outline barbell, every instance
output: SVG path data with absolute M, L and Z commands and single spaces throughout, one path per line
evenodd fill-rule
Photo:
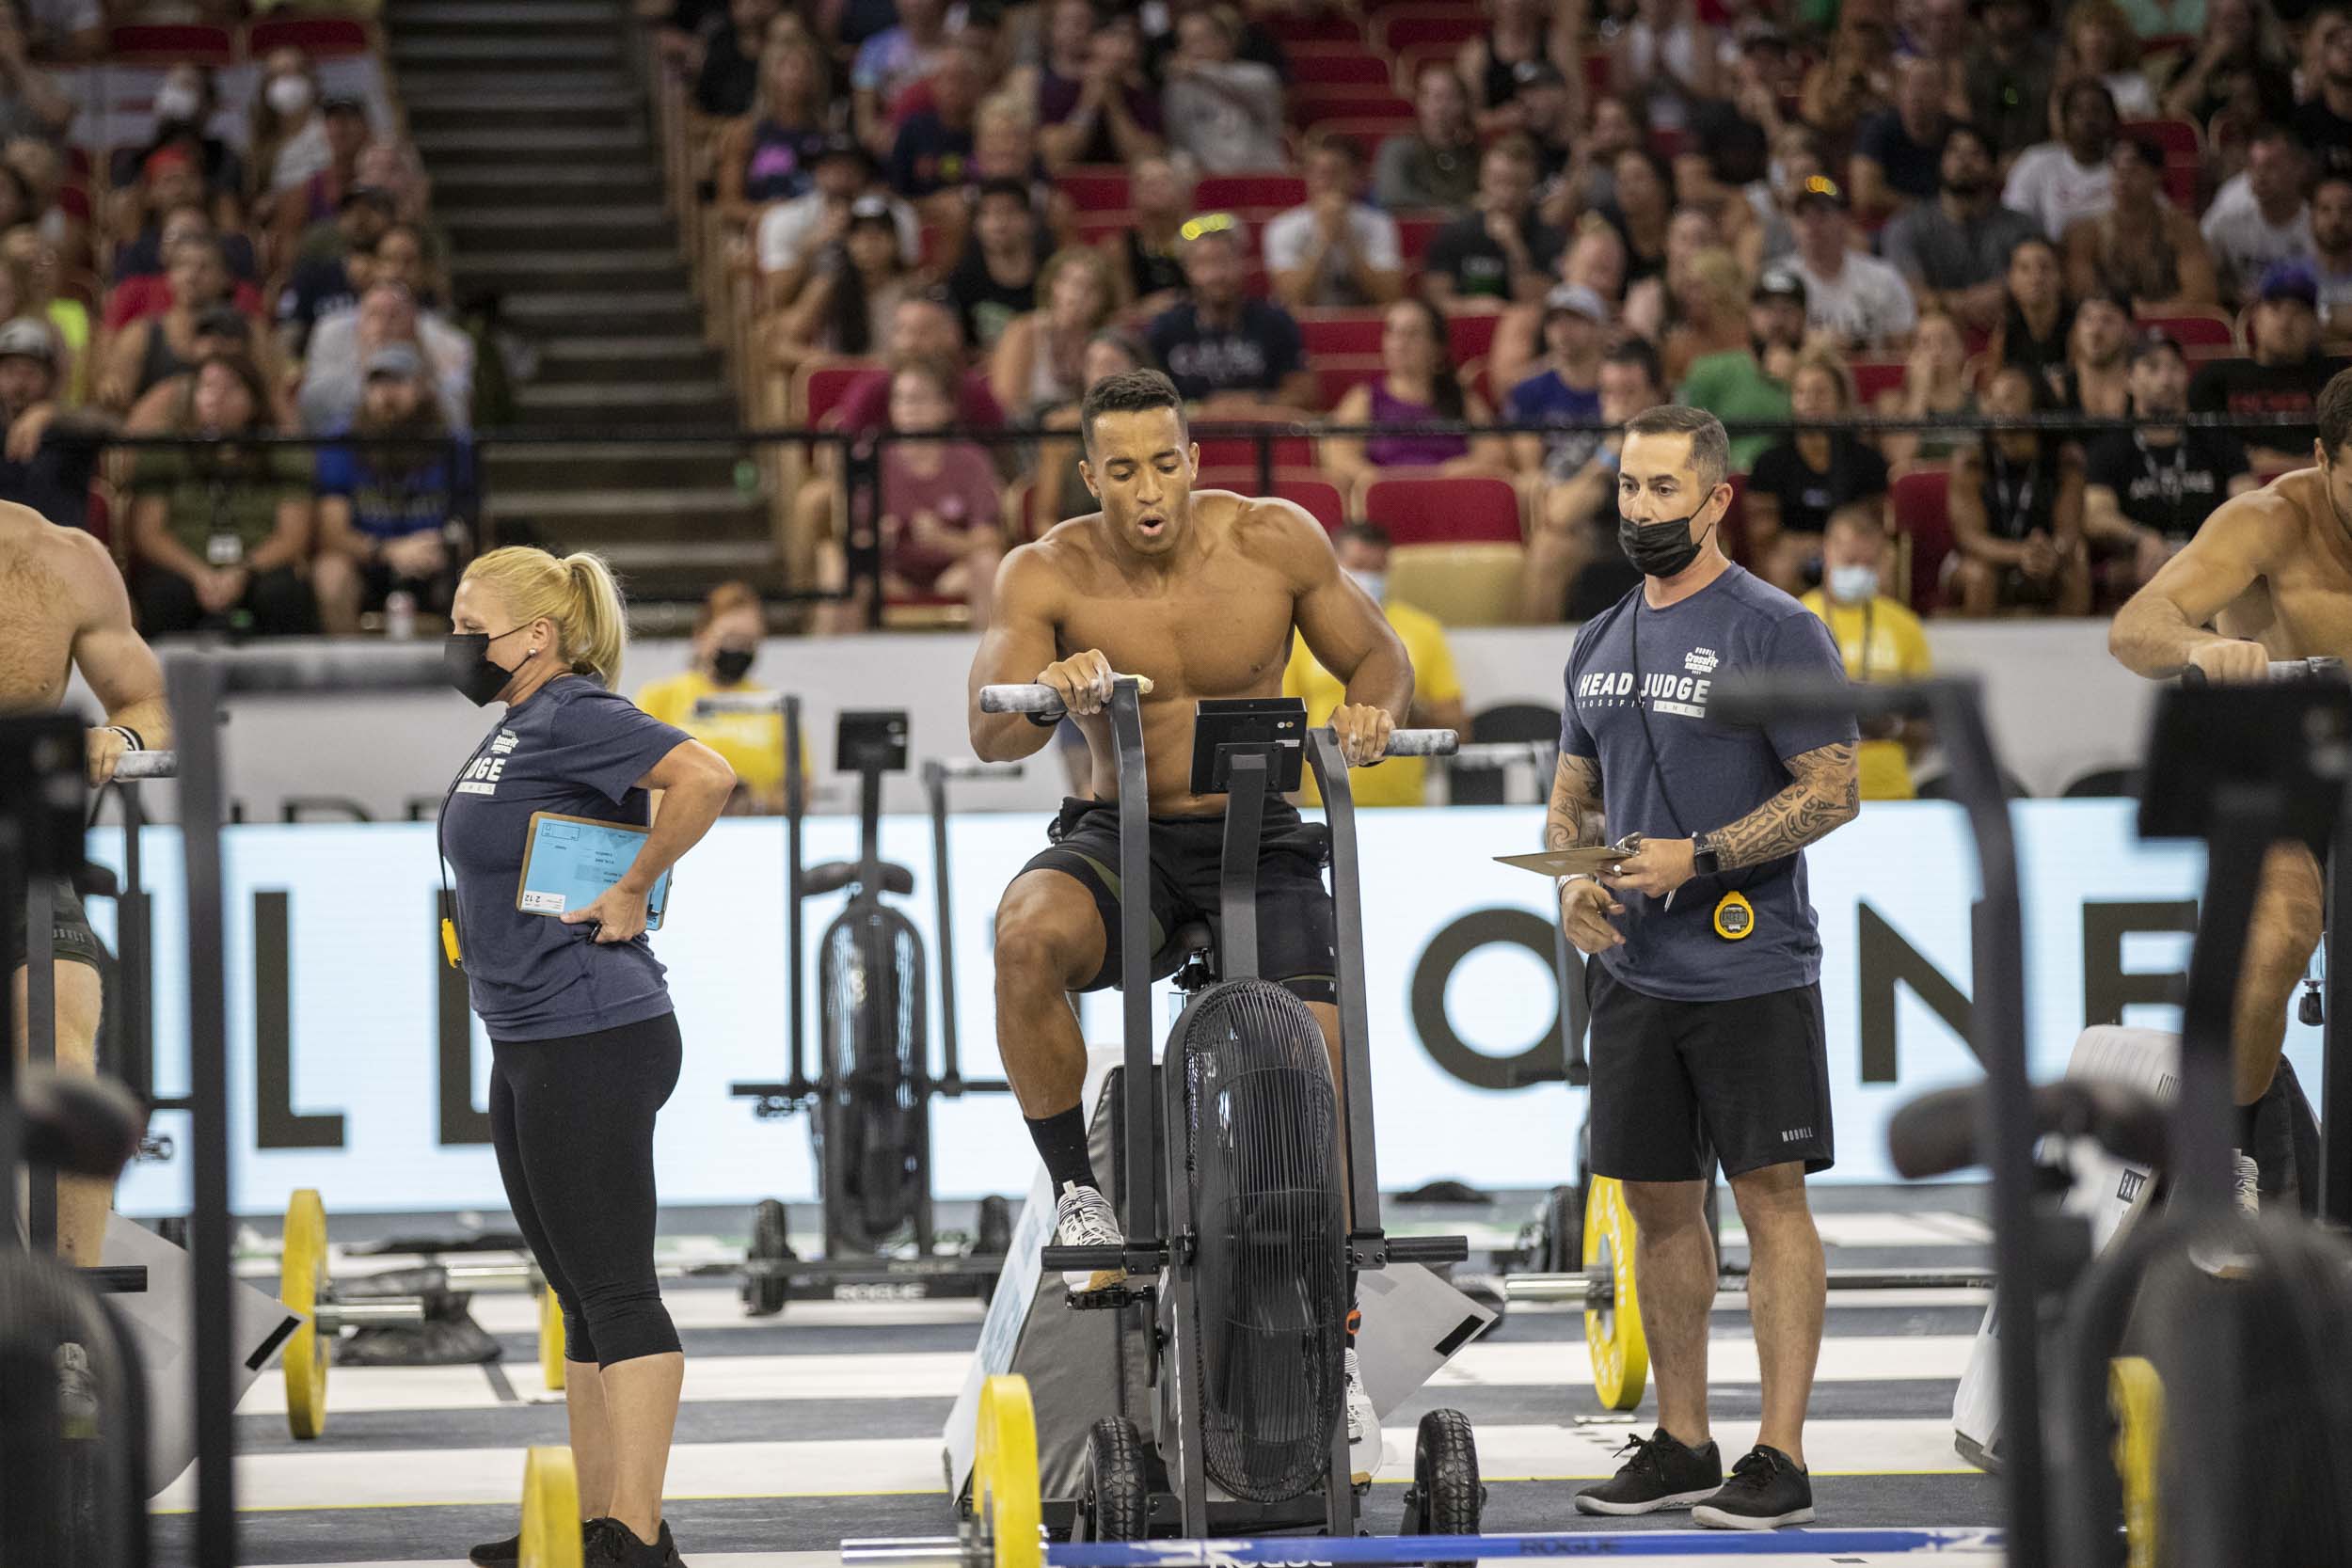
M 281 1360 L 290 1433 L 298 1440 L 314 1439 L 324 1431 L 326 1418 L 326 1402 L 332 1345 L 343 1327 L 423 1322 L 423 1303 L 417 1297 L 345 1303 L 336 1293 L 331 1274 L 326 1212 L 318 1191 L 307 1188 L 293 1193 L 285 1217 L 280 1272 L 279 1302 L 304 1320 L 283 1347 Z
M 1639 1313 L 1639 1284 L 1634 1258 L 1636 1227 L 1617 1179 L 1595 1175 L 1588 1179 L 1582 1226 L 1582 1273 L 1508 1275 L 1502 1281 L 1506 1301 L 1581 1302 L 1596 1391 L 1605 1408 L 1619 1412 L 1638 1408 L 1645 1391 L 1648 1363 L 1645 1338 Z M 1831 1291 L 1901 1289 L 1990 1289 L 1994 1275 L 1989 1268 L 1934 1270 L 1830 1270 L 1825 1280 Z M 1724 1275 L 1718 1280 L 1719 1291 L 1740 1291 L 1747 1288 L 1746 1275 Z

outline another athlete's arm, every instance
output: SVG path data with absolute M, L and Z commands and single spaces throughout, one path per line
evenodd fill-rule
M 986 762 L 1020 761 L 1042 749 L 1051 738 L 1055 727 L 1034 724 L 1023 714 L 987 714 L 979 708 L 979 689 L 985 685 L 1036 683 L 1057 657 L 1057 619 L 1063 582 L 1039 543 L 1019 546 L 1005 557 L 997 572 L 991 621 L 974 658 L 969 683 L 969 731 L 976 754 Z
M 72 660 L 105 710 L 105 722 L 134 731 L 148 750 L 167 750 L 172 745 L 172 730 L 160 663 L 135 629 L 122 578 L 103 544 L 87 533 L 68 530 L 61 534 L 67 545 L 77 618 L 72 648 Z M 103 727 L 87 731 L 86 753 L 88 780 L 94 787 L 111 779 L 117 760 L 129 748 L 125 738 Z
M 1295 626 L 1318 661 L 1345 685 L 1345 698 L 1331 717 L 1348 762 L 1357 767 L 1378 761 L 1384 752 L 1390 730 L 1411 712 L 1415 680 L 1408 655 L 1379 607 L 1340 569 L 1327 535 L 1307 513 L 1288 501 L 1267 499 L 1251 502 L 1253 532 L 1263 531 L 1292 577 Z
M 1715 852 L 1719 870 L 1737 869 L 1794 854 L 1856 816 L 1859 807 L 1857 748 L 1852 742 L 1837 742 L 1785 759 L 1792 777 L 1789 784 L 1759 807 L 1722 828 L 1697 835 L 1696 848 Z
M 1599 845 L 1606 841 L 1598 760 L 1565 752 L 1560 755 L 1548 804 L 1545 845 L 1549 850 Z M 1624 937 L 1608 920 L 1625 911 L 1601 882 L 1586 876 L 1560 879 L 1557 889 L 1559 915 L 1565 936 L 1581 954 L 1592 955 L 1623 943 Z
M 2259 643 L 2226 638 L 2209 628 L 2217 616 L 2253 584 L 2286 546 L 2296 524 L 2290 504 L 2265 491 L 2227 500 L 2124 606 L 2110 624 L 2110 653 L 2134 673 L 2153 678 L 2170 678 L 2191 664 L 2218 678 L 2258 680 L 2265 676 L 2269 653 Z

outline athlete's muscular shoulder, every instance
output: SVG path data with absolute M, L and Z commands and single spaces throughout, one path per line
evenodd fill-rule
M 1196 499 L 1196 505 L 1213 505 L 1226 517 L 1225 530 L 1240 554 L 1271 569 L 1294 589 L 1317 582 L 1327 569 L 1331 546 L 1320 524 L 1299 505 L 1276 498 L 1249 498 L 1224 492 L 1206 492 Z
M 2261 571 L 2292 563 L 2307 550 L 2311 523 L 2329 515 L 2328 503 L 2316 468 L 2287 473 L 2265 486 L 2224 500 L 2199 529 L 2188 548 L 2194 550 L 2201 542 L 2210 548 L 2222 548 Z

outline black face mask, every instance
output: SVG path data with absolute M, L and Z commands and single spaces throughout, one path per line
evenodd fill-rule
M 1645 576 L 1663 578 L 1676 576 L 1690 566 L 1699 554 L 1706 532 L 1694 540 L 1690 527 L 1699 514 L 1698 510 L 1684 518 L 1645 523 L 1619 515 L 1618 540 L 1628 559 Z
M 488 644 L 525 628 L 516 627 L 496 637 L 484 633 L 453 633 L 445 639 L 442 657 L 445 673 L 450 684 L 477 707 L 493 702 L 513 677 L 515 672 L 501 667 L 487 657 Z
M 722 686 L 734 686 L 741 681 L 753 666 L 755 657 L 755 651 L 739 649 L 719 649 L 712 657 L 712 672 L 715 682 Z

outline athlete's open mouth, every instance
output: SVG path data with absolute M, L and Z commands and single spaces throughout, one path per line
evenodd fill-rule
M 1166 518 L 1157 513 L 1146 513 L 1136 518 L 1136 527 L 1139 533 L 1148 538 L 1157 537 L 1166 528 Z

